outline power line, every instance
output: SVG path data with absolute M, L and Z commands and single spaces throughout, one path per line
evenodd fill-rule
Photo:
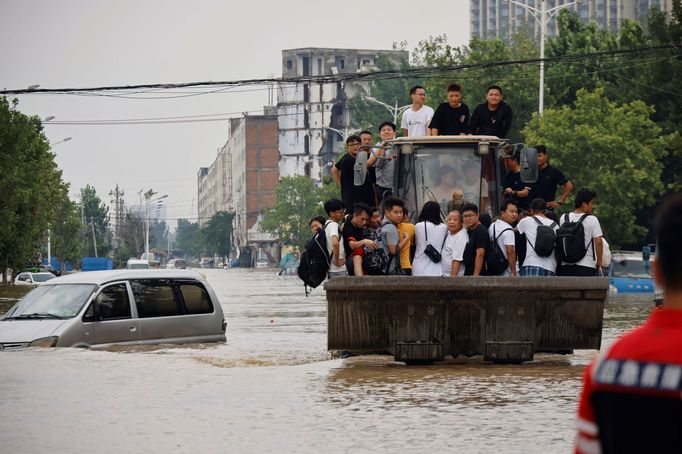
M 45 88 L 0 90 L 0 94 L 7 95 L 30 94 L 62 94 L 91 95 L 96 92 L 125 91 L 144 89 L 169 89 L 191 87 L 203 87 L 208 88 L 217 86 L 225 87 L 196 95 L 222 91 L 232 87 L 267 84 L 331 83 L 354 80 L 383 80 L 397 78 L 425 76 L 444 72 L 478 68 L 489 68 L 515 65 L 536 64 L 540 62 L 551 63 L 590 59 L 597 57 L 623 55 L 671 49 L 678 50 L 675 43 L 661 45 L 629 49 L 614 50 L 562 56 L 542 59 L 537 58 L 520 60 L 512 60 L 459 65 L 453 65 L 445 67 L 432 67 L 406 68 L 360 73 L 348 73 L 314 76 L 306 76 L 291 78 L 272 78 L 249 79 L 230 81 L 206 81 L 200 82 L 144 84 L 121 86 L 106 86 L 83 88 L 59 88 L 53 89 Z

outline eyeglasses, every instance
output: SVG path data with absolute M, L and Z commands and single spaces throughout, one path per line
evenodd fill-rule
M 464 213 L 463 218 L 471 218 L 476 216 L 476 214 L 474 213 L 467 213 L 469 214 L 465 214 Z
M 361 145 L 361 143 L 355 142 L 351 142 L 353 143 L 348 143 L 347 146 L 350 147 L 356 147 Z

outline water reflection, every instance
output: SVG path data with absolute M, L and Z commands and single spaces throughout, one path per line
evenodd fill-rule
M 203 270 L 221 301 L 228 323 L 226 344 L 163 345 L 92 351 L 72 349 L 30 349 L 0 354 L 0 431 L 3 435 L 3 452 L 86 452 L 96 443 L 98 452 L 286 452 L 382 452 L 429 451 L 546 453 L 571 451 L 574 436 L 575 412 L 583 368 L 596 352 L 582 350 L 566 356 L 538 354 L 532 364 L 501 366 L 481 363 L 480 357 L 455 359 L 427 367 L 407 367 L 388 356 L 364 356 L 332 361 L 326 349 L 326 303 L 321 288 L 306 298 L 298 278 L 276 276 L 272 270 Z M 652 306 L 647 295 L 612 299 L 606 304 L 603 346 L 607 346 L 619 334 L 643 321 Z

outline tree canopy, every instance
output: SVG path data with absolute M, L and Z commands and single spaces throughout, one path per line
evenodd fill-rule
M 677 135 L 662 135 L 662 129 L 651 120 L 653 109 L 639 100 L 619 104 L 606 98 L 603 89 L 592 91 L 582 89 L 576 93 L 577 98 L 574 105 L 547 109 L 541 119 L 536 113 L 523 132 L 528 143 L 538 144 L 542 143 L 547 146 L 552 164 L 560 168 L 573 183 L 576 189 L 588 187 L 597 193 L 597 214 L 600 219 L 607 238 L 616 247 L 634 242 L 636 238 L 646 233 L 646 228 L 635 224 L 636 210 L 653 204 L 663 188 L 660 178 L 663 166 L 659 159 Z

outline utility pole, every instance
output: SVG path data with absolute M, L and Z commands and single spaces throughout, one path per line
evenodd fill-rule
M 122 222 L 123 202 L 124 191 L 119 189 L 119 185 L 117 183 L 114 190 L 110 191 L 109 195 L 114 198 L 110 202 L 114 204 L 114 221 L 115 219 L 114 234 L 115 238 L 120 238 L 120 230 Z

